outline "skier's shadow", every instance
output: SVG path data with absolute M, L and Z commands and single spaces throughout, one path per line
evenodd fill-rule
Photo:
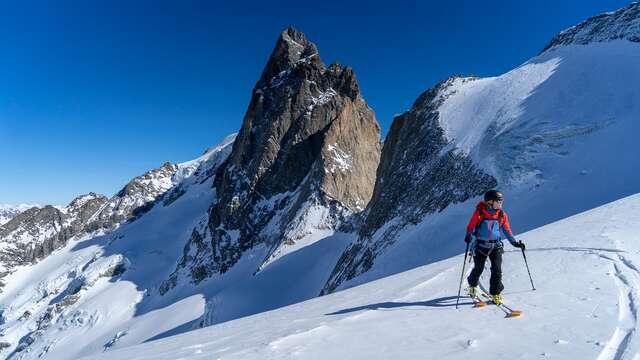
M 359 306 L 351 308 L 344 309 L 330 313 L 324 315 L 338 315 L 367 310 L 389 311 L 400 310 L 417 310 L 415 309 L 406 309 L 406 307 L 433 307 L 437 308 L 442 307 L 455 307 L 457 296 L 447 296 L 430 300 L 411 302 L 384 302 Z M 467 301 L 460 301 L 459 305 L 473 305 L 473 302 Z

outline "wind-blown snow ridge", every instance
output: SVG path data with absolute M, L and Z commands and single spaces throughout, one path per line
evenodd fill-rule
M 500 184 L 514 186 L 521 184 L 540 184 L 544 176 L 539 164 L 542 158 L 554 156 L 565 157 L 569 150 L 565 144 L 571 143 L 573 138 L 587 136 L 612 125 L 633 127 L 630 117 L 639 106 L 629 100 L 640 95 L 640 89 L 617 80 L 620 71 L 627 73 L 628 79 L 637 79 L 640 75 L 632 63 L 640 52 L 640 47 L 634 44 L 619 41 L 607 44 L 597 43 L 586 46 L 570 45 L 532 59 L 515 69 L 499 77 L 480 79 L 472 81 L 454 80 L 443 95 L 446 99 L 438 110 L 440 114 L 440 123 L 449 138 L 459 150 L 466 152 L 484 169 L 497 178 Z M 474 114 L 471 122 L 468 114 Z
M 551 41 L 541 52 L 542 53 L 560 46 L 573 44 L 582 45 L 598 42 L 605 42 L 623 39 L 631 42 L 640 43 L 640 2 L 634 2 L 627 6 L 614 12 L 604 13 L 593 17 L 579 24 L 561 32 L 555 37 Z

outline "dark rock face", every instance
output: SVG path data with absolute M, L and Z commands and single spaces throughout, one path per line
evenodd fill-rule
M 86 231 L 85 227 L 93 215 L 107 203 L 108 199 L 102 195 L 92 193 L 75 198 L 68 206 L 61 210 L 52 206 L 47 206 L 40 208 L 34 207 L 18 215 L 3 227 L 0 231 L 0 278 L 11 272 L 15 266 L 31 264 L 43 259 L 54 251 L 66 245 L 69 239 Z
M 71 202 L 65 209 L 65 227 L 68 234 L 72 236 L 87 230 L 85 228 L 95 214 L 104 207 L 108 200 L 105 196 L 98 194 L 92 192 L 92 193 L 78 197 Z
M 491 176 L 484 173 L 465 155 L 461 153 L 445 138 L 444 131 L 440 126 L 438 108 L 446 98 L 440 94 L 451 83 L 450 79 L 423 93 L 416 101 L 410 110 L 396 117 L 385 141 L 373 196 L 366 211 L 366 217 L 359 231 L 360 238 L 344 252 L 336 266 L 323 292 L 330 293 L 342 283 L 370 269 L 377 254 L 394 242 L 395 235 L 408 224 L 416 224 L 429 214 L 441 211 L 452 203 L 462 202 L 497 185 L 496 180 Z M 387 224 L 382 232 L 377 231 Z
M 42 258 L 50 249 L 55 248 L 64 242 L 64 234 L 61 234 L 64 221 L 64 214 L 59 210 L 51 206 L 46 206 L 42 208 L 32 208 L 20 214 L 6 224 L 0 233 L 0 239 L 4 240 L 0 250 L 0 261 L 5 267 L 9 268 L 30 263 Z M 5 276 L 9 269 L 3 269 L 2 273 L 0 277 Z
M 544 47 L 541 53 L 559 46 L 572 44 L 583 45 L 596 42 L 603 42 L 622 39 L 638 43 L 640 42 L 640 3 L 636 2 L 627 6 L 612 13 L 605 13 L 590 18 L 577 25 L 566 30 L 554 37 L 548 45 Z
M 31 206 L 24 204 L 14 206 L 8 205 L 0 205 L 0 230 L 4 224 L 8 222 L 16 216 L 22 212 L 27 210 L 32 207 L 38 207 L 36 206 Z
M 211 208 L 209 221 L 206 227 L 199 230 L 185 250 L 185 257 L 193 249 L 189 256 L 193 264 L 181 266 L 192 268 L 190 277 L 197 282 L 215 273 L 223 273 L 236 263 L 246 250 L 260 244 L 266 244 L 274 254 L 280 246 L 293 243 L 305 234 L 296 233 L 295 225 L 303 220 L 309 207 L 330 208 L 329 215 L 322 218 L 323 226 L 335 229 L 351 214 L 364 209 L 372 194 L 380 151 L 379 128 L 373 112 L 362 98 L 353 69 L 335 64 L 326 67 L 319 57 L 316 46 L 300 32 L 290 27 L 281 34 L 260 79 L 254 87 L 253 94 L 241 128 L 229 158 L 217 171 L 214 185 L 218 200 Z

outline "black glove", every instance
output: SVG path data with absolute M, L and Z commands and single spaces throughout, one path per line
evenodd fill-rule
M 466 234 L 465 239 L 464 238 L 465 243 L 469 244 L 472 240 L 472 235 L 470 234 Z
M 521 241 L 519 241 L 515 244 L 514 245 L 515 247 L 520 248 L 523 250 L 527 249 L 526 248 L 525 244 Z

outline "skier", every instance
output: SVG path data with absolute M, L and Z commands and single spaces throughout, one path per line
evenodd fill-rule
M 484 200 L 478 203 L 466 230 L 465 242 L 470 243 L 473 253 L 474 267 L 467 279 L 469 286 L 469 297 L 478 298 L 477 286 L 487 258 L 491 260 L 490 294 L 495 304 L 502 304 L 503 300 L 501 293 L 504 287 L 502 283 L 502 255 L 504 251 L 502 240 L 504 235 L 514 247 L 525 249 L 525 244 L 521 241 L 516 241 L 512 233 L 507 215 L 502 209 L 503 196 L 498 190 L 489 190 L 484 195 Z

